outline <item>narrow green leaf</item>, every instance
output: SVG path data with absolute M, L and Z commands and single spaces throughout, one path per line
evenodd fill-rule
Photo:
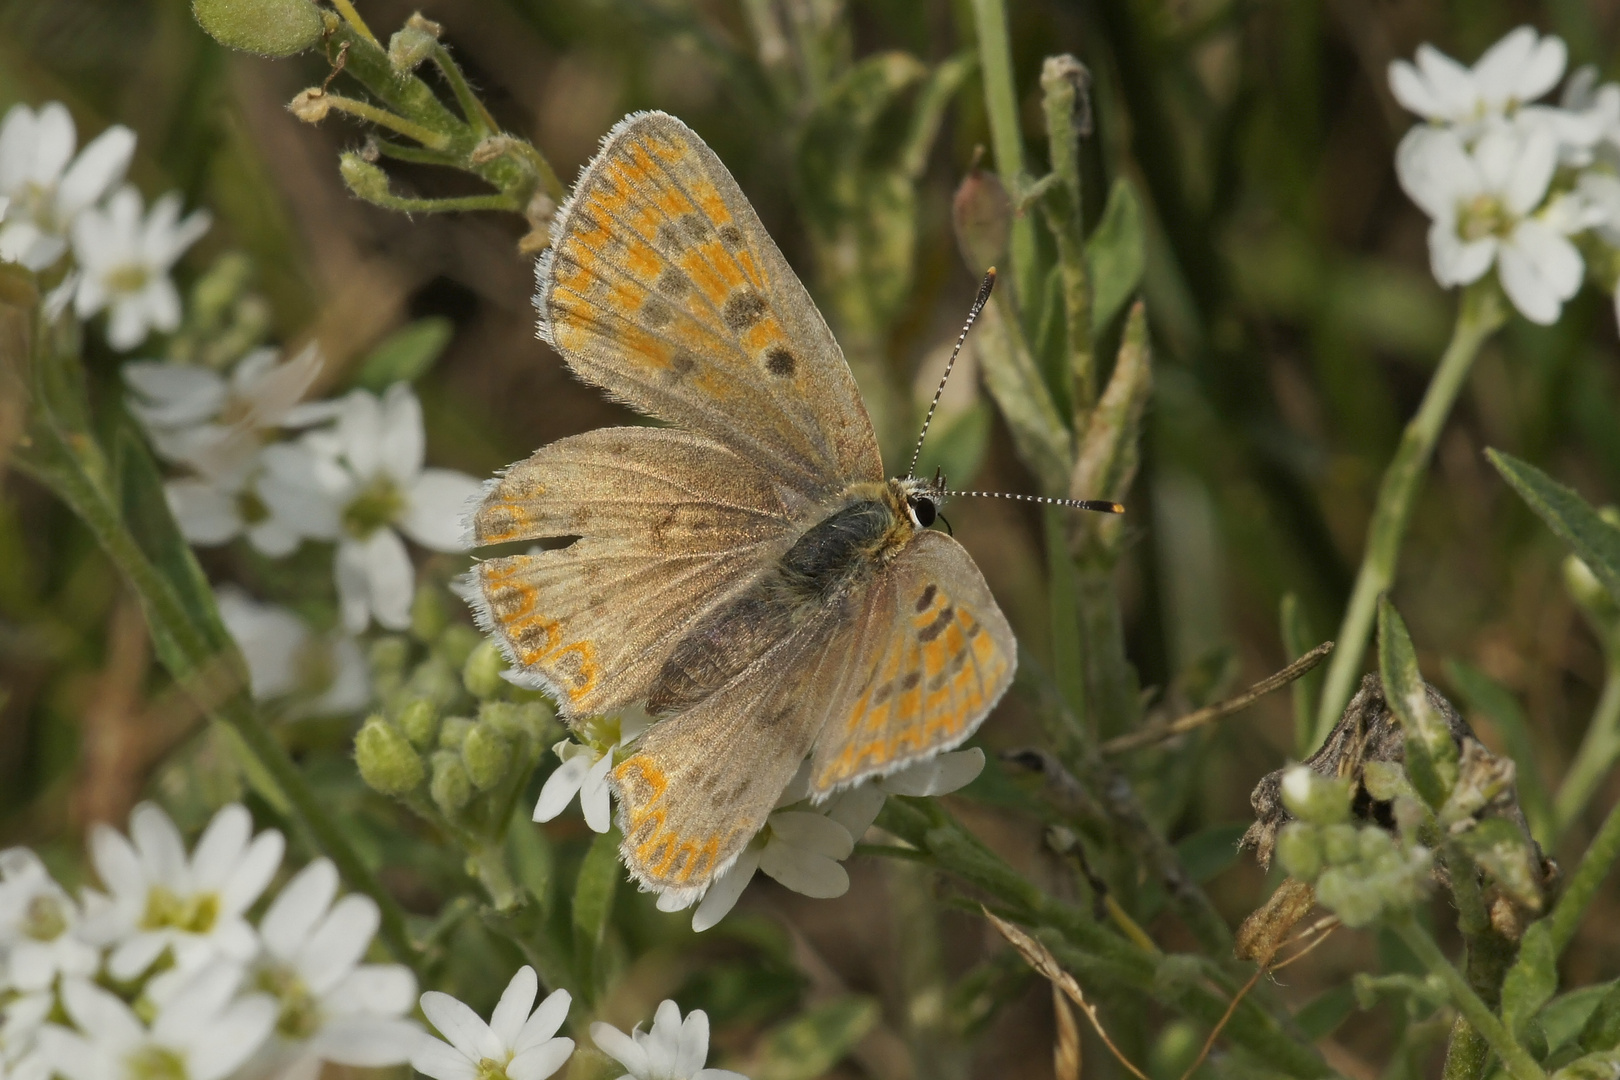
M 618 861 L 618 849 L 621 838 L 615 827 L 607 833 L 596 836 L 583 861 L 576 882 L 572 907 L 576 974 L 581 987 L 594 992 L 596 960 L 612 911 L 616 890 L 623 873 Z
M 1087 242 L 1086 255 L 1093 288 L 1092 331 L 1094 341 L 1124 307 L 1136 290 L 1141 280 L 1145 264 L 1144 228 L 1140 202 L 1130 181 L 1122 177 L 1114 182 L 1102 217 Z
M 1386 598 L 1380 597 L 1378 611 L 1378 657 L 1385 698 L 1405 730 L 1406 768 L 1414 787 L 1432 807 L 1439 810 L 1449 796 L 1457 778 L 1457 751 L 1446 723 L 1429 701 L 1410 637 L 1402 618 Z
M 1065 511 L 1052 507 L 1044 507 L 1043 519 L 1048 566 L 1048 584 L 1053 660 L 1052 668 L 1057 686 L 1074 718 L 1084 728 L 1087 715 L 1084 688 L 1082 647 L 1074 567 L 1067 544 Z
M 1467 710 L 1484 715 L 1500 735 L 1516 765 L 1516 789 L 1520 803 L 1535 838 L 1546 847 L 1552 837 L 1553 817 L 1550 797 L 1537 766 L 1536 754 L 1528 719 L 1515 696 L 1477 668 L 1459 660 L 1446 660 L 1445 665 L 1446 676 L 1462 697 Z
M 1508 972 L 1502 985 L 1501 1014 L 1504 1023 L 1517 1038 L 1525 1025 L 1554 995 L 1558 985 L 1557 952 L 1548 922 L 1544 920 L 1532 924 L 1526 931 L 1520 943 L 1518 958 Z
M 876 1002 L 870 998 L 852 995 L 835 999 L 811 1008 L 799 1016 L 775 1027 L 763 1037 L 760 1058 L 749 1074 L 758 1080 L 815 1080 L 834 1067 L 876 1023 L 880 1011 Z
M 1484 820 L 1456 837 L 1463 849 L 1496 883 L 1500 889 L 1531 912 L 1539 910 L 1543 901 L 1540 864 L 1528 838 L 1517 823 L 1498 817 Z
M 1573 490 L 1557 482 L 1537 468 L 1517 458 L 1489 448 L 1485 454 L 1496 468 L 1536 514 L 1584 560 L 1612 596 L 1620 603 L 1620 529 L 1606 521 Z
M 507 832 L 507 850 L 516 878 L 543 916 L 550 915 L 555 891 L 555 856 L 551 844 L 543 832 L 530 821 L 527 813 L 515 813 Z
M 1233 865 L 1239 857 L 1239 842 L 1248 826 L 1248 822 L 1229 822 L 1209 826 L 1182 839 L 1175 844 L 1177 859 L 1190 878 L 1199 883 L 1207 882 Z
M 1582 988 L 1583 991 L 1598 991 L 1598 999 L 1579 1030 L 1578 1040 L 1582 1048 L 1589 1052 L 1620 1049 L 1620 980 L 1603 986 Z M 1573 993 L 1564 997 L 1575 997 Z
M 414 321 L 387 337 L 370 352 L 359 365 L 353 380 L 353 386 L 379 392 L 398 382 L 413 382 L 424 374 L 444 351 L 453 336 L 454 326 L 450 319 L 442 316 L 433 316 Z
M 1552 1074 L 1551 1080 L 1613 1080 L 1620 1072 L 1620 1050 L 1607 1050 L 1584 1056 L 1559 1069 Z
M 1350 984 L 1344 984 L 1326 991 L 1301 1007 L 1293 1019 L 1306 1038 L 1314 1042 L 1328 1036 L 1346 1020 L 1356 1004 L 1356 992 Z
M 1294 716 L 1295 754 L 1302 759 L 1310 754 L 1312 748 L 1317 694 L 1322 672 L 1317 669 L 1294 681 L 1290 688 Z M 1291 663 L 1315 646 L 1319 640 L 1312 632 L 1297 593 L 1289 592 L 1281 599 L 1279 616 L 1280 630 L 1286 658 Z

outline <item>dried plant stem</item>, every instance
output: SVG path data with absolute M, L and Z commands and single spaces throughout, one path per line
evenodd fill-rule
M 1022 189 L 1025 165 L 1006 14 L 1003 0 L 972 0 L 972 5 L 993 151 L 999 176 L 1009 193 Z M 1032 217 L 1020 214 L 1012 223 L 1010 246 L 1014 288 L 1020 310 L 1027 318 L 1031 305 L 1038 303 L 1041 290 L 1037 272 L 1037 251 Z
M 1568 881 L 1563 893 L 1549 918 L 1555 950 L 1560 953 L 1570 944 L 1588 907 L 1620 855 L 1620 803 L 1610 810 L 1603 824 Z
M 1207 1058 L 1217 1038 L 1224 1029 L 1242 1000 L 1265 972 L 1265 968 L 1257 968 L 1255 972 L 1232 999 L 1226 1011 L 1220 1020 L 1211 1030 L 1195 1060 L 1184 1073 L 1181 1080 L 1189 1080 Z
M 1516 1042 L 1501 1021 L 1480 998 L 1451 961 L 1447 958 L 1429 933 L 1408 913 L 1393 923 L 1392 927 L 1425 967 L 1445 984 L 1453 1003 L 1470 1025 L 1490 1046 L 1509 1075 L 1516 1080 L 1546 1080 L 1546 1074 L 1525 1049 Z
M 1334 642 L 1324 642 L 1279 671 L 1232 698 L 1187 714 L 1173 721 L 1152 725 L 1107 741 L 1100 748 L 1102 753 L 1112 755 L 1168 739 L 1221 719 L 1245 708 L 1260 698 L 1300 678 L 1321 663 L 1334 648 Z
M 1491 280 L 1470 287 L 1463 295 L 1452 338 L 1433 375 L 1418 410 L 1405 429 L 1396 454 L 1385 471 L 1369 527 L 1364 557 L 1337 637 L 1338 648 L 1329 667 L 1317 713 L 1313 745 L 1320 745 L 1335 726 L 1360 676 L 1365 647 L 1374 623 L 1380 596 L 1392 585 L 1400 550 L 1419 486 L 1441 431 L 1482 345 L 1505 319 L 1505 305 Z

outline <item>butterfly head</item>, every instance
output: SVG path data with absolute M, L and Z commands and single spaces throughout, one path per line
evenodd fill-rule
M 893 482 L 898 485 L 907 514 L 916 529 L 926 529 L 932 526 L 939 517 L 939 512 L 947 496 L 944 478 L 941 472 L 937 471 L 932 481 L 913 477 L 898 479 Z

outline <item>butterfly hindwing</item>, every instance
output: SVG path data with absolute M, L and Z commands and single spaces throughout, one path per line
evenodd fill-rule
M 881 458 L 853 377 L 829 329 L 725 166 L 689 127 L 664 113 L 641 113 L 620 122 L 584 171 L 554 227 L 552 248 L 538 265 L 538 302 L 542 332 L 577 374 L 642 413 L 711 437 L 745 455 L 791 490 L 816 503 L 838 493 L 851 480 L 882 480 Z
M 920 531 L 869 587 L 849 638 L 854 661 L 838 685 L 821 691 L 831 698 L 828 717 L 816 743 L 811 769 L 811 793 L 827 794 L 870 776 L 887 774 L 958 745 L 976 729 L 1010 685 L 1016 665 L 1016 643 L 1011 630 L 971 557 L 958 543 L 938 531 Z
M 738 455 L 701 436 L 666 429 L 616 428 L 589 432 L 547 445 L 492 484 L 472 519 L 475 542 L 482 544 L 576 536 L 568 547 L 485 560 L 474 567 L 474 603 L 486 628 L 495 631 L 517 668 L 552 689 L 566 717 L 590 715 L 639 700 L 691 623 L 745 587 L 791 540 L 785 507 L 770 480 Z

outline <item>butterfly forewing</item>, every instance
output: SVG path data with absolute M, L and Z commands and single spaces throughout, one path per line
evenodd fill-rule
M 566 717 L 589 715 L 639 700 L 691 623 L 747 585 L 790 541 L 787 513 L 771 479 L 736 454 L 701 436 L 665 429 L 615 427 L 555 441 L 508 470 L 491 488 L 472 519 L 478 544 L 578 536 L 566 548 L 485 560 L 474 568 L 474 602 L 486 627 L 494 631 L 519 670 L 552 689 Z
M 829 699 L 828 714 L 816 744 L 811 770 L 811 792 L 825 794 L 873 775 L 883 775 L 958 745 L 976 729 L 1011 683 L 1016 664 L 1016 644 L 1012 632 L 972 559 L 958 543 L 937 531 L 918 532 L 897 559 L 880 574 L 863 599 L 850 640 L 854 661 L 838 686 L 822 690 Z
M 852 480 L 882 480 L 881 461 L 868 416 L 841 352 L 811 300 L 726 168 L 694 132 L 666 113 L 634 114 L 616 127 L 582 175 L 554 230 L 552 249 L 540 264 L 537 299 L 543 331 L 576 373 L 638 410 L 675 425 L 704 433 L 747 455 L 787 487 L 816 503 L 837 493 Z

